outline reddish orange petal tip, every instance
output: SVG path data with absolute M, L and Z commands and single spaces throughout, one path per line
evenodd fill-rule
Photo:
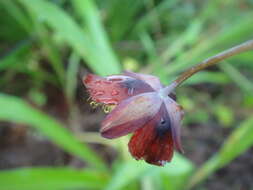
M 85 85 L 93 81 L 91 80 L 94 80 L 94 77 L 95 75 L 88 73 L 90 74 L 88 74 L 84 76 L 83 76 L 82 80 Z
M 93 100 L 100 103 L 109 104 L 117 104 L 121 101 L 130 97 L 133 96 L 137 95 L 141 93 L 150 92 L 154 90 L 149 86 L 149 85 L 142 81 L 128 76 L 120 75 L 114 75 L 106 77 L 102 77 L 95 75 L 91 74 L 87 74 L 83 79 L 83 82 Z
M 174 149 L 174 145 L 171 131 L 170 122 L 164 105 L 162 105 L 159 111 L 153 119 L 148 122 L 141 128 L 136 131 L 132 137 L 128 145 L 129 146 L 129 150 L 133 157 L 138 160 L 143 159 L 148 163 L 159 166 L 164 166 L 166 163 L 171 161 L 173 154 Z
M 150 164 L 159 166 L 163 166 L 168 162 L 170 162 L 173 156 L 174 149 L 173 146 L 173 141 L 171 135 L 172 134 L 167 134 L 166 136 L 162 137 L 153 136 L 149 133 L 152 136 L 147 139 L 143 139 L 144 136 L 149 135 L 147 134 L 142 134 L 141 129 L 145 130 L 146 129 L 142 128 L 138 130 L 140 132 L 136 132 L 131 139 L 129 143 L 129 150 L 132 155 L 136 160 L 140 160 L 142 159 L 146 161 L 146 162 Z

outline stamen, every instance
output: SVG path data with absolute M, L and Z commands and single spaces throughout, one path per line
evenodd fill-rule
M 105 113 L 109 113 L 110 111 L 110 107 L 104 104 L 103 106 L 102 104 L 102 109 Z
M 90 100 L 90 103 L 89 103 L 92 108 L 95 109 L 100 106 L 101 106 L 102 109 L 106 114 L 111 112 L 115 107 L 116 105 L 111 104 L 107 104 L 99 103 L 93 100 L 92 99 L 91 95 L 90 97 L 88 97 L 87 101 L 89 102 Z
M 108 105 L 104 104 L 103 106 L 102 104 L 102 108 L 105 113 L 109 113 L 114 109 L 115 105 Z
M 93 109 L 96 109 L 100 104 L 94 101 L 92 101 L 91 100 L 90 105 Z

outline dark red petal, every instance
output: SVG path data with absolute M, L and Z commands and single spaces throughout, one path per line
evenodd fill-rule
M 93 100 L 100 103 L 109 104 L 117 104 L 121 101 L 127 98 L 141 93 L 154 91 L 153 90 L 149 85 L 142 81 L 128 76 L 118 75 L 114 75 L 106 77 L 102 77 L 91 74 L 88 74 L 85 78 L 84 76 L 83 82 L 91 96 Z
M 132 137 L 128 145 L 129 146 L 129 150 L 133 157 L 138 160 L 143 158 L 147 162 L 154 165 L 163 166 L 167 162 L 171 161 L 173 154 L 173 142 L 170 123 L 170 119 L 167 112 L 164 104 L 162 104 L 159 111 L 152 120 L 148 121 L 144 126 L 136 131 Z
M 153 92 L 143 93 L 132 97 L 122 101 L 105 119 L 102 123 L 102 126 L 100 131 L 103 137 L 108 138 L 114 138 L 122 136 L 134 131 L 142 126 L 156 115 L 160 108 L 162 101 L 157 93 Z
M 159 79 L 159 78 L 156 77 L 151 75 L 145 74 L 141 74 L 128 71 L 124 71 L 124 73 L 123 71 L 124 75 L 132 77 L 143 81 L 150 85 L 153 89 L 157 91 L 161 89 L 162 87 L 163 89 L 163 87 Z

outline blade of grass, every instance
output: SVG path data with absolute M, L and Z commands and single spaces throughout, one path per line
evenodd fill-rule
M 164 167 L 158 167 L 150 165 L 142 161 L 133 161 L 135 160 L 128 161 L 118 166 L 113 177 L 111 179 L 105 189 L 108 190 L 115 190 L 120 189 L 126 186 L 135 182 L 145 176 L 160 175 L 161 173 L 166 174 L 167 178 L 168 181 L 172 179 L 176 179 L 180 180 L 181 179 L 180 185 L 185 184 L 185 175 L 188 175 L 193 171 L 194 167 L 192 163 L 190 161 L 183 157 L 177 154 L 175 154 L 171 163 L 169 163 Z M 171 186 L 176 188 L 171 189 L 174 190 L 178 189 L 173 184 L 173 182 L 171 182 Z M 179 185 L 179 183 L 176 184 Z
M 178 35 L 178 39 L 173 42 L 172 43 L 169 47 L 165 49 L 161 56 L 164 63 L 168 62 L 173 56 L 179 55 L 183 52 L 183 48 L 186 46 L 190 46 L 197 41 L 198 38 L 202 29 L 203 24 L 203 20 L 195 19 L 185 31 L 179 36 Z
M 252 62 L 253 58 L 253 54 L 251 50 L 251 53 L 249 50 L 249 52 L 242 54 L 239 55 L 233 59 L 233 62 L 231 62 L 233 65 L 237 67 L 237 66 L 241 66 L 245 68 L 245 69 L 249 68 L 247 69 L 253 69 L 253 65 Z
M 185 81 L 185 84 L 190 85 L 202 83 L 222 84 L 228 84 L 231 80 L 227 75 L 221 72 L 213 72 L 203 71 L 197 74 L 192 77 L 188 79 L 190 80 Z
M 26 75 L 31 77 L 33 82 L 36 83 L 46 81 L 52 84 L 57 85 L 57 79 L 55 76 L 44 69 L 40 68 L 32 67 L 28 66 L 31 65 L 37 61 L 36 58 L 34 61 L 34 54 L 32 54 L 32 45 L 33 41 L 30 37 L 28 39 L 20 41 L 11 49 L 8 52 L 1 55 L 0 60 L 0 71 L 5 71 L 1 77 L 0 82 L 0 86 L 6 86 L 6 84 L 5 83 L 9 81 L 16 73 L 21 73 L 26 74 Z
M 145 31 L 143 31 L 139 36 L 143 46 L 146 52 L 148 59 L 149 64 L 151 68 L 150 70 L 152 70 L 154 74 L 158 76 L 162 82 L 166 81 L 164 79 L 166 73 L 162 68 L 161 60 L 157 54 L 154 42 L 149 34 Z
M 11 68 L 20 67 L 21 64 L 21 67 L 24 67 L 22 63 L 20 63 L 20 57 L 24 57 L 28 54 L 31 47 L 31 41 L 29 40 L 26 40 L 19 42 L 11 51 L 6 54 L 2 55 L 0 58 L 0 71 L 6 70 Z
M 244 76 L 232 65 L 226 62 L 224 62 L 218 66 L 221 68 L 231 80 L 235 82 L 239 88 L 240 88 L 246 93 L 251 93 L 252 95 L 253 89 L 253 83 L 250 81 Z
M 59 57 L 59 54 L 57 49 L 51 41 L 46 32 L 45 28 L 39 24 L 35 24 L 38 33 L 41 35 L 40 40 L 42 43 L 42 45 L 46 51 L 51 64 L 56 73 L 58 77 L 59 82 L 63 85 L 64 83 L 64 70 L 63 66 Z M 17 21 L 26 31 L 30 33 L 33 31 L 32 28 L 32 23 L 27 14 L 26 16 L 24 12 L 17 3 L 17 1 L 3 1 L 5 2 L 1 2 L 12 17 L 14 17 Z M 28 40 L 32 41 L 31 39 Z
M 1 3 L 2 5 L 9 13 L 12 17 L 16 19 L 18 23 L 22 26 L 25 31 L 30 32 L 31 26 L 30 20 L 28 19 L 27 15 L 24 14 L 24 13 L 15 1 L 0 1 L 0 5 Z
M 111 47 L 107 36 L 104 28 L 101 22 L 99 12 L 93 0 L 73 0 L 72 3 L 74 8 L 84 23 L 84 25 L 86 29 L 86 33 L 90 38 L 94 47 L 94 49 L 95 53 L 99 52 L 96 56 L 98 57 L 100 62 L 102 63 L 106 63 L 108 67 L 115 67 L 115 71 L 120 71 L 119 63 Z
M 59 123 L 54 120 L 45 114 L 29 106 L 26 102 L 19 98 L 3 94 L 0 94 L 0 120 L 21 123 L 29 125 L 35 128 L 41 132 L 41 133 L 47 137 L 53 142 L 68 152 L 81 158 L 92 166 L 102 169 L 106 169 L 104 162 L 86 145 L 81 143 L 73 136 L 69 130 L 65 128 Z
M 31 16 L 36 16 L 36 21 L 41 24 L 45 23 L 52 28 L 54 32 L 58 34 L 62 39 L 65 42 L 78 54 L 79 54 L 88 66 L 95 72 L 101 75 L 108 75 L 114 73 L 119 73 L 120 69 L 119 65 L 115 62 L 105 62 L 109 60 L 104 60 L 96 46 L 94 46 L 93 42 L 89 37 L 77 24 L 68 14 L 51 2 L 42 0 L 32 0 L 34 1 L 26 0 L 18 0 L 32 13 Z
M 195 47 L 190 49 L 188 52 L 186 52 L 181 56 L 176 59 L 173 63 L 168 66 L 168 76 L 172 75 L 178 72 L 180 72 L 186 69 L 187 68 L 192 66 L 206 57 L 210 55 L 216 54 L 218 52 L 222 49 L 225 50 L 224 45 L 230 45 L 230 46 L 243 41 L 244 38 L 245 39 L 252 37 L 253 22 L 251 18 L 252 18 L 252 14 L 248 14 L 240 17 L 242 18 L 241 19 L 237 20 L 232 24 L 228 26 L 224 26 L 223 30 L 222 30 L 214 36 L 212 37 L 208 36 L 200 43 Z M 214 52 L 213 48 L 215 47 L 217 48 Z M 242 38 L 243 35 L 243 39 Z
M 63 63 L 61 59 L 60 53 L 57 47 L 55 46 L 50 37 L 50 35 L 47 31 L 42 25 L 36 24 L 35 25 L 36 30 L 38 34 L 39 36 L 40 34 L 40 40 L 42 48 L 42 50 L 44 50 L 47 55 L 47 59 L 48 59 L 53 69 L 54 70 L 58 80 L 62 87 L 63 86 L 64 88 L 65 84 L 65 72 Z
M 111 0 L 110 2 L 110 6 L 108 9 L 107 15 L 108 25 L 113 42 L 117 42 L 123 39 L 125 35 L 129 35 L 129 32 L 131 32 L 135 23 L 135 17 L 138 13 L 143 7 L 143 3 L 142 1 L 130 0 Z
M 0 172 L 0 185 L 1 189 L 10 190 L 32 190 L 36 189 L 45 190 L 52 189 L 50 190 L 61 189 L 101 189 L 105 184 L 107 180 L 107 176 L 103 173 L 96 172 L 92 170 L 84 169 L 86 170 L 76 170 L 69 168 L 26 168 L 22 169 L 19 169 L 3 171 Z
M 200 167 L 190 179 L 188 186 L 190 188 L 198 184 L 204 180 L 214 172 L 220 168 L 224 167 L 225 166 L 238 156 L 240 155 L 253 145 L 253 118 L 249 118 L 241 123 L 226 140 L 223 145 L 219 152 L 216 154 L 209 160 Z
M 169 1 L 162 1 L 156 6 L 151 10 L 149 11 L 139 19 L 138 19 L 136 24 L 134 28 L 134 30 L 139 31 L 147 30 L 147 24 L 148 26 L 151 22 L 155 14 L 155 16 L 159 16 L 166 12 L 167 12 L 175 6 L 178 1 L 179 0 L 171 0 Z
M 69 59 L 69 63 L 67 68 L 66 77 L 66 85 L 65 89 L 67 97 L 70 103 L 72 103 L 74 99 L 75 95 L 75 91 L 77 86 L 77 76 L 80 60 L 80 56 L 74 53 L 72 53 Z

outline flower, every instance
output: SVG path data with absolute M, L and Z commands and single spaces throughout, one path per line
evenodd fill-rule
M 111 139 L 120 137 L 130 133 L 134 133 L 128 144 L 129 150 L 133 157 L 138 160 L 142 159 L 151 164 L 162 166 L 167 162 L 171 161 L 175 147 L 179 152 L 183 152 L 180 139 L 180 122 L 183 116 L 183 111 L 181 106 L 176 103 L 172 96 L 173 84 L 167 87 L 163 86 L 158 78 L 150 75 L 133 73 L 133 72 L 126 71 L 121 75 L 113 75 L 106 77 L 102 77 L 90 74 L 83 78 L 83 82 L 87 89 L 93 101 L 107 105 L 117 105 L 106 117 L 102 123 L 102 126 L 100 130 L 102 136 Z

